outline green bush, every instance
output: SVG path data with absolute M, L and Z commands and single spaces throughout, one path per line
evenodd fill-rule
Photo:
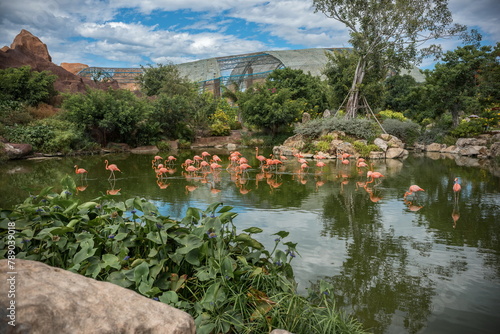
M 315 151 L 328 152 L 330 149 L 330 141 L 318 141 L 320 142 L 316 142 L 315 147 Z
M 74 124 L 70 122 L 53 118 L 48 118 L 43 120 L 38 121 L 25 125 L 9 127 L 6 131 L 6 136 L 9 141 L 15 143 L 26 143 L 32 145 L 33 149 L 38 152 L 49 153 L 54 153 L 58 152 L 67 153 L 73 150 L 83 149 L 92 144 L 85 139 L 83 132 Z
M 230 207 L 215 202 L 205 210 L 190 207 L 182 221 L 175 221 L 161 214 L 155 205 L 143 199 L 133 198 L 118 203 L 109 195 L 82 204 L 75 196 L 76 188 L 74 180 L 68 176 L 62 181 L 63 191 L 53 192 L 51 187 L 43 189 L 37 196 L 31 196 L 11 210 L 0 210 L 3 219 L 0 225 L 0 253 L 3 258 L 15 254 L 17 259 L 27 259 L 41 262 L 99 280 L 110 282 L 185 311 L 194 317 L 198 333 L 267 333 L 272 328 L 282 328 L 295 333 L 310 333 L 313 327 L 317 333 L 361 332 L 360 324 L 334 309 L 332 285 L 321 281 L 316 297 L 322 296 L 317 305 L 297 294 L 291 261 L 297 256 L 296 243 L 283 241 L 289 232 L 281 231 L 275 233 L 275 245 L 270 252 L 253 236 L 263 232 L 261 228 L 251 227 L 238 232 L 233 221 L 237 215 Z M 9 230 L 12 225 L 16 230 L 14 241 Z
M 384 120 L 391 119 L 395 119 L 400 121 L 403 122 L 407 121 L 407 118 L 400 112 L 395 112 L 391 110 L 383 110 L 378 113 L 382 118 Z
M 49 102 L 51 98 L 57 95 L 57 92 L 54 88 L 54 83 L 57 77 L 58 76 L 54 75 L 47 71 L 40 72 L 36 71 L 32 71 L 30 66 L 23 66 L 18 68 L 13 67 L 0 70 L 0 100 L 4 101 L 8 100 L 20 102 L 23 102 L 29 105 L 34 106 L 42 102 Z
M 11 126 L 16 124 L 23 125 L 27 124 L 33 121 L 33 117 L 23 103 L 17 101 L 7 100 L 0 100 L 0 123 L 6 126 Z
M 382 150 L 376 145 L 374 144 L 367 144 L 361 141 L 355 141 L 354 140 L 353 145 L 355 149 L 357 153 L 358 152 L 360 156 L 365 158 L 369 156 L 370 152 L 374 151 L 378 151 Z
M 141 99 L 129 91 L 119 89 L 106 91 L 98 90 L 90 90 L 85 94 L 79 94 L 67 95 L 62 105 L 64 111 L 63 117 L 67 120 L 80 126 L 89 136 L 93 136 L 96 141 L 105 146 L 110 141 L 127 143 L 131 145 L 137 145 L 138 141 L 137 135 L 142 136 L 139 140 L 144 144 L 145 138 L 157 139 L 155 135 L 151 133 L 152 128 L 147 127 L 144 121 L 150 115 L 152 107 L 149 101 L 145 99 Z M 152 119 L 150 124 L 160 123 L 157 119 Z M 143 136 L 139 133 L 143 130 L 147 131 Z
M 320 118 L 314 119 L 304 124 L 298 125 L 295 129 L 295 133 L 316 138 L 320 137 L 324 133 L 336 131 L 342 131 L 351 136 L 370 141 L 377 137 L 381 132 L 381 130 L 376 122 L 363 118 L 349 119 L 334 117 L 328 118 Z
M 409 121 L 402 121 L 395 119 L 386 119 L 382 124 L 383 128 L 385 129 L 387 133 L 397 137 L 404 142 L 411 145 L 416 141 L 420 134 L 420 126 L 416 123 Z
M 450 131 L 450 134 L 455 137 L 460 138 L 474 137 L 484 132 L 485 128 L 485 123 L 483 119 L 472 119 L 468 121 L 463 120 L 457 127 Z

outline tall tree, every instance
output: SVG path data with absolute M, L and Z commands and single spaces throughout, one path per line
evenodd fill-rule
M 427 93 L 425 98 L 433 104 L 434 108 L 442 113 L 448 111 L 452 116 L 453 126 L 458 126 L 460 112 L 473 113 L 478 113 L 481 109 L 500 102 L 499 84 L 500 78 L 500 66 L 497 60 L 500 50 L 500 44 L 497 43 L 496 47 L 484 46 L 479 48 L 469 45 L 444 53 L 443 62 L 437 63 L 433 71 L 426 71 L 426 81 Z
M 148 67 L 141 66 L 143 70 L 143 74 L 139 75 L 138 78 L 143 92 L 148 96 L 152 96 L 161 94 L 165 94 L 169 96 L 181 95 L 188 96 L 192 96 L 196 94 L 196 90 L 197 88 L 195 83 L 191 82 L 185 77 L 183 77 L 176 66 L 172 64 L 157 64 L 157 66 L 148 65 Z
M 480 40 L 480 36 L 475 30 L 468 34 L 465 26 L 452 23 L 452 17 L 447 0 L 312 0 L 316 11 L 323 12 L 327 17 L 332 18 L 346 25 L 350 33 L 350 42 L 358 59 L 356 68 L 350 89 L 348 101 L 346 107 L 346 117 L 353 119 L 356 115 L 360 98 L 360 88 L 365 78 L 366 72 L 371 70 L 372 66 L 383 63 L 387 69 L 391 68 L 396 71 L 403 68 L 410 68 L 412 62 L 417 63 L 425 56 L 432 55 L 439 55 L 441 51 L 440 45 L 432 45 L 425 48 L 419 49 L 424 42 L 439 38 L 444 38 L 459 35 L 467 40 L 474 41 Z

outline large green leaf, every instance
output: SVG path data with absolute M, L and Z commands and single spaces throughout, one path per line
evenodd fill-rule
M 221 272 L 224 277 L 229 277 L 234 278 L 233 269 L 233 264 L 232 260 L 228 257 L 225 257 L 222 262 L 221 265 Z
M 105 269 L 107 269 L 108 266 L 112 268 L 119 269 L 121 269 L 121 266 L 120 261 L 118 257 L 112 254 L 104 254 L 102 257 L 102 262 L 101 266 Z
M 86 259 L 94 255 L 97 249 L 98 248 L 93 248 L 95 242 L 91 239 L 85 239 L 85 240 L 81 242 L 81 248 L 79 252 L 77 252 L 73 258 L 73 264 L 78 264 L 85 260 Z
M 134 268 L 134 279 L 137 285 L 141 282 L 148 282 L 149 270 L 149 266 L 147 262 L 142 262 L 141 264 Z
M 128 280 L 124 272 L 122 271 L 114 271 L 116 272 L 112 272 L 108 277 L 107 280 L 112 283 L 120 286 L 126 288 L 130 287 L 133 283 L 132 281 Z
M 176 240 L 183 245 L 184 245 L 184 247 L 178 248 L 176 253 L 181 254 L 185 254 L 189 253 L 192 249 L 198 248 L 202 246 L 204 241 L 200 238 L 194 235 L 187 235 L 185 236 Z

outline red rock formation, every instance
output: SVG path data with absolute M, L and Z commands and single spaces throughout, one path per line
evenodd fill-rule
M 46 45 L 37 37 L 32 34 L 26 30 L 22 29 L 20 33 L 16 36 L 13 42 L 10 47 L 12 49 L 17 49 L 24 53 L 31 53 L 34 55 L 44 59 L 50 62 L 53 61 L 49 53 Z
M 76 75 L 77 74 L 82 70 L 89 67 L 88 65 L 79 63 L 67 63 L 63 62 L 60 66 L 66 70 Z
M 19 67 L 29 65 L 33 70 L 40 71 L 49 71 L 58 77 L 53 87 L 58 91 L 63 92 L 85 92 L 86 87 L 106 89 L 110 87 L 117 89 L 118 85 L 116 81 L 104 83 L 97 83 L 88 79 L 82 78 L 51 62 L 51 58 L 48 53 L 46 45 L 41 42 L 38 38 L 34 36 L 29 32 L 23 29 L 19 35 L 15 38 L 10 48 L 4 46 L 0 52 L 0 69 L 15 67 Z

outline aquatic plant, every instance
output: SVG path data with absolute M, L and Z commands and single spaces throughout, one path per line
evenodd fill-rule
M 298 255 L 295 242 L 282 242 L 289 234 L 284 231 L 277 232 L 273 249 L 269 252 L 254 236 L 264 231 L 254 226 L 239 232 L 233 221 L 237 214 L 231 211 L 232 207 L 215 202 L 205 210 L 190 207 L 181 222 L 162 215 L 154 204 L 140 198 L 132 198 L 125 201 L 116 201 L 109 194 L 81 204 L 75 196 L 76 188 L 74 180 L 68 176 L 61 181 L 63 191 L 54 192 L 52 187 L 45 188 L 39 194 L 31 196 L 10 210 L 0 209 L 0 253 L 6 258 L 9 242 L 9 229 L 15 228 L 15 258 L 38 261 L 133 290 L 143 295 L 186 311 L 194 317 L 198 333 L 263 333 L 275 328 L 286 329 L 295 333 L 361 332 L 361 325 L 335 309 L 333 303 L 324 298 L 316 304 L 297 294 L 291 261 Z

